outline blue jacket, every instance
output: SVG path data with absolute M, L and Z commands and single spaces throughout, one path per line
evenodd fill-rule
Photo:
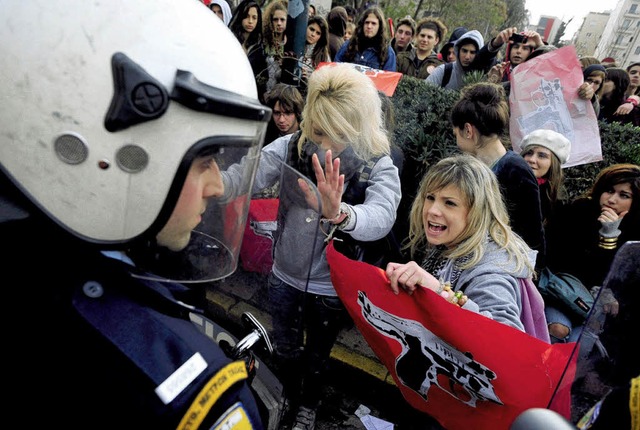
M 396 72 L 396 52 L 389 46 L 387 46 L 388 52 L 387 59 L 384 65 L 380 64 L 378 53 L 374 48 L 367 48 L 365 51 L 357 53 L 355 58 L 350 63 L 367 66 L 375 69 Z M 345 62 L 344 57 L 349 46 L 350 40 L 347 40 L 341 47 L 334 59 L 335 62 Z

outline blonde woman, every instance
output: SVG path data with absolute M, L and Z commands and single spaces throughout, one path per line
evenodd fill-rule
M 495 175 L 486 165 L 473 156 L 464 154 L 443 159 L 430 168 L 422 182 L 410 213 L 410 229 L 408 247 L 414 260 L 406 264 L 389 263 L 386 270 L 392 290 L 398 294 L 400 287 L 410 293 L 419 288 L 428 288 L 441 295 L 446 299 L 462 307 L 523 331 L 520 278 L 531 279 L 534 272 L 535 252 L 509 227 L 509 219 Z
M 264 147 L 254 182 L 254 192 L 272 186 L 281 179 L 283 164 L 291 166 L 316 185 L 321 203 L 321 213 L 312 208 L 283 212 L 273 254 L 274 263 L 268 281 L 268 296 L 272 313 L 275 366 L 284 383 L 287 396 L 297 410 L 293 429 L 313 429 L 332 347 L 341 329 L 349 317 L 332 284 L 325 249 L 329 237 L 340 234 L 344 240 L 373 241 L 386 237 L 394 224 L 401 195 L 399 174 L 390 156 L 390 145 L 384 124 L 381 101 L 373 81 L 350 65 L 340 64 L 319 68 L 310 75 L 300 132 L 281 137 Z M 314 196 L 306 182 L 301 179 L 280 184 L 281 210 L 284 193 L 301 191 Z M 242 165 L 235 165 L 226 170 L 225 192 L 233 193 L 235 183 L 242 175 Z M 360 174 L 369 165 L 371 170 L 366 180 L 360 180 Z M 310 274 L 307 264 L 301 264 L 307 255 L 313 260 Z M 306 337 L 300 335 L 306 330 Z

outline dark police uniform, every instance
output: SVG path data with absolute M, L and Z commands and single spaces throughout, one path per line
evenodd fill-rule
M 199 331 L 187 316 L 193 309 L 182 302 L 188 290 L 182 285 L 143 280 L 131 276 L 132 265 L 105 256 L 98 250 L 91 249 L 66 235 L 52 236 L 50 227 L 40 230 L 29 221 L 0 223 L 0 234 L 5 255 L 2 260 L 4 270 L 5 312 L 9 304 L 20 316 L 16 323 L 5 325 L 5 350 L 10 360 L 5 369 L 13 378 L 5 378 L 4 387 L 10 399 L 7 410 L 24 425 L 30 428 L 51 427 L 75 428 L 146 429 L 263 429 L 257 405 L 246 380 L 247 373 L 244 361 L 231 362 L 215 342 Z M 10 282 L 11 273 L 18 276 L 15 283 Z

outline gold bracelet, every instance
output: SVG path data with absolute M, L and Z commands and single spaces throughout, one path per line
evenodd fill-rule
M 606 243 L 616 243 L 618 239 L 618 237 L 606 237 L 600 236 L 600 241 Z
M 462 291 L 456 291 L 450 299 L 450 302 L 454 304 L 458 304 L 459 300 L 461 299 L 463 295 Z
M 612 250 L 617 248 L 617 245 L 618 237 L 613 237 L 609 238 L 601 236 L 600 235 L 599 242 L 599 247 L 606 250 Z
M 468 301 L 468 297 L 467 296 L 463 294 L 461 298 L 459 299 L 457 304 L 459 307 L 463 307 L 466 303 Z

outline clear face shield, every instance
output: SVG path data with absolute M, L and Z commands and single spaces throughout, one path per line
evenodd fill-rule
M 233 273 L 236 269 L 247 217 L 254 175 L 259 159 L 261 145 L 256 141 L 257 137 L 250 138 L 217 136 L 198 143 L 184 163 L 184 171 L 177 176 L 184 178 L 175 207 L 153 241 L 142 249 L 133 249 L 134 263 L 143 272 L 136 272 L 136 276 L 148 279 L 186 283 L 208 282 L 221 279 Z M 228 191 L 223 176 L 228 168 L 235 165 L 236 172 L 232 196 Z
M 157 231 L 155 237 L 133 246 L 128 253 L 136 267 L 135 276 L 148 279 L 185 283 L 208 282 L 224 278 L 236 270 L 251 197 L 251 191 L 271 111 L 256 100 L 247 99 L 201 83 L 191 74 L 179 71 L 170 98 L 182 106 L 206 115 L 194 114 L 187 119 L 190 129 L 212 134 L 208 137 L 201 137 L 186 153 L 179 165 L 164 205 L 150 231 Z M 130 119 L 116 114 L 111 116 L 122 122 Z M 213 120 L 208 114 L 223 115 L 222 119 Z
M 637 377 L 640 366 L 638 362 L 635 341 L 637 337 L 638 318 L 634 299 L 640 279 L 640 241 L 628 241 L 618 249 L 602 286 L 590 289 L 595 298 L 586 320 L 578 322 L 573 321 L 572 331 L 578 333 L 571 355 L 562 377 L 550 402 L 548 408 L 558 412 L 579 428 L 590 428 L 593 424 L 590 420 L 599 421 L 600 427 L 614 423 L 614 416 L 621 417 L 629 413 L 629 402 L 614 401 L 621 405 L 617 409 L 603 403 L 613 400 L 614 395 L 607 399 L 614 390 L 629 386 L 631 379 Z

